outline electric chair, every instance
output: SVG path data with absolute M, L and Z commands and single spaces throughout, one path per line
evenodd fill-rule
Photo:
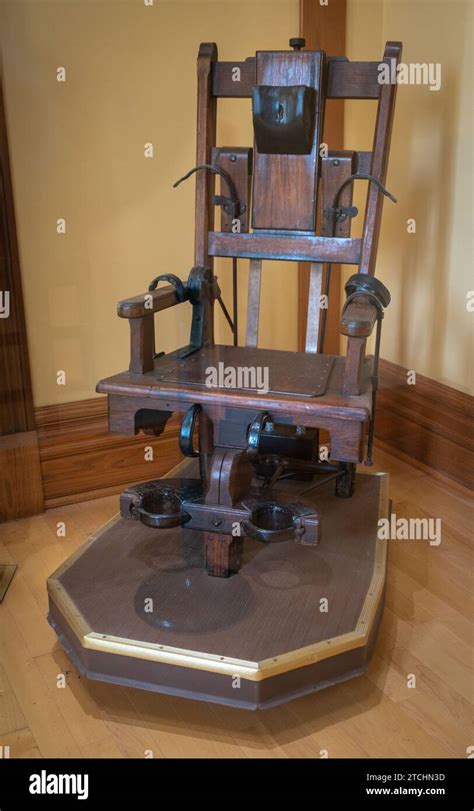
M 386 543 L 377 539 L 378 519 L 388 516 L 387 474 L 356 473 L 357 463 L 371 464 L 382 318 L 391 298 L 387 289 L 374 275 L 384 196 L 395 200 L 385 187 L 396 85 L 380 83 L 378 62 L 355 62 L 304 49 L 304 39 L 291 39 L 289 51 L 262 51 L 243 62 L 218 62 L 216 44 L 201 44 L 197 64 L 197 161 L 174 185 L 193 177 L 196 189 L 194 265 L 189 273 L 162 267 L 146 292 L 118 303 L 118 316 L 130 322 L 130 369 L 99 382 L 96 390 L 108 396 L 110 431 L 122 434 L 161 434 L 173 413 L 182 415 L 178 444 L 185 460 L 166 477 L 131 485 L 120 497 L 120 514 L 94 536 L 49 579 L 50 621 L 76 667 L 91 678 L 249 708 L 268 707 L 359 674 L 368 666 L 382 612 L 386 571 Z M 258 348 L 262 261 L 284 260 L 310 263 L 305 352 L 290 352 Z M 373 151 L 331 151 L 322 144 L 326 101 L 345 98 L 377 101 Z M 216 146 L 217 98 L 251 98 L 254 135 L 254 147 Z M 347 338 L 346 355 L 325 354 L 326 309 L 332 265 L 353 265 L 340 320 L 340 333 Z M 172 307 L 192 309 L 189 344 L 167 354 L 159 350 L 159 312 Z M 245 346 L 238 346 L 237 260 L 249 259 L 248 300 Z M 232 258 L 233 302 L 228 309 L 213 271 L 214 256 Z M 352 201 L 355 182 L 365 181 L 367 197 L 361 238 L 351 237 L 352 220 L 360 214 Z M 229 326 L 229 344 L 214 342 L 214 306 L 221 306 Z M 387 43 L 382 61 L 397 65 L 402 51 L 400 43 Z M 230 386 L 219 375 L 210 383 L 210 370 L 236 371 Z M 267 369 L 269 386 L 259 388 L 252 370 Z M 366 342 L 375 333 L 374 355 L 366 354 Z M 329 452 L 321 454 L 321 436 Z

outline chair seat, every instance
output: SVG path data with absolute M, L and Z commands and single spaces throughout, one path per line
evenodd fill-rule
M 319 416 L 365 422 L 370 419 L 372 408 L 372 381 L 373 357 L 366 358 L 363 376 L 362 395 L 350 396 L 343 393 L 343 381 L 345 357 L 278 350 L 215 345 L 203 348 L 183 358 L 178 351 L 156 358 L 154 371 L 144 374 L 134 374 L 127 371 L 100 381 L 96 390 L 101 393 L 173 401 L 179 396 L 184 411 L 193 403 L 220 405 L 276 412 L 298 412 L 315 419 Z
M 180 350 L 158 359 L 155 368 L 155 376 L 164 383 L 177 383 L 212 389 L 237 389 L 241 391 L 264 394 L 266 393 L 312 397 L 324 395 L 334 359 L 333 356 L 221 345 L 205 346 L 184 358 L 180 357 Z

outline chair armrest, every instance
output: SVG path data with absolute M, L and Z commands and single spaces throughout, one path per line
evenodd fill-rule
M 167 285 L 137 296 L 120 301 L 117 305 L 117 314 L 123 318 L 141 318 L 169 308 L 179 303 L 179 299 L 176 289 L 173 285 Z
M 369 301 L 363 296 L 355 296 L 342 311 L 340 326 L 340 332 L 348 337 L 343 389 L 344 395 L 357 396 L 361 394 L 363 368 L 364 364 L 366 340 L 372 333 L 378 314 L 376 305 Z
M 120 317 L 129 319 L 130 328 L 130 372 L 138 374 L 145 374 L 153 370 L 155 353 L 155 335 L 154 314 L 180 303 L 180 299 L 175 287 L 171 284 L 134 297 L 120 301 L 117 305 L 117 312 Z
M 349 303 L 342 313 L 340 325 L 341 334 L 351 337 L 367 338 L 371 335 L 377 319 L 377 309 L 375 305 L 362 297 L 354 299 Z

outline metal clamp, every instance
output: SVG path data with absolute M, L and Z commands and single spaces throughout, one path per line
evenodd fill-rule
M 223 206 L 225 211 L 233 218 L 237 218 L 246 211 L 246 207 L 244 203 L 239 200 L 235 186 L 232 177 L 223 169 L 213 164 L 201 164 L 194 167 L 172 185 L 175 188 L 197 171 L 206 170 L 221 177 L 226 184 L 229 192 L 229 198 L 219 194 L 214 196 L 214 204 Z
M 294 522 L 295 516 L 293 511 L 278 503 L 269 503 L 258 507 L 253 511 L 249 519 L 242 521 L 242 527 L 245 535 L 261 542 L 279 542 L 291 540 L 295 539 L 296 527 Z
M 253 462 L 257 461 L 259 455 L 258 451 L 261 434 L 266 424 L 272 421 L 268 412 L 258 413 L 248 428 L 247 437 L 247 452 L 249 459 Z
M 194 404 L 185 414 L 182 421 L 179 436 L 179 446 L 182 454 L 187 457 L 197 457 L 200 455 L 199 451 L 194 451 L 193 440 L 193 436 L 196 420 L 198 415 L 202 409 L 200 404 Z
M 145 525 L 152 528 L 170 528 L 183 525 L 190 517 L 187 513 L 181 512 L 177 512 L 172 514 L 166 513 L 159 514 L 148 511 L 142 507 L 132 507 L 132 514 L 140 520 Z
M 155 290 L 161 281 L 166 281 L 174 286 L 175 288 L 179 303 L 183 303 L 187 298 L 185 286 L 181 279 L 174 274 L 161 274 L 153 279 L 150 283 L 148 288 L 149 292 Z

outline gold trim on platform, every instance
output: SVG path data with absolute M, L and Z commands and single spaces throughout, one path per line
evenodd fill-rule
M 58 580 L 61 574 L 74 562 L 111 526 L 121 518 L 117 515 L 95 534 L 60 567 L 53 574 L 48 580 L 48 594 L 84 648 L 101 652 L 211 672 L 217 674 L 240 677 L 252 681 L 258 681 L 313 664 L 323 660 L 366 645 L 383 595 L 386 573 L 387 551 L 387 541 L 376 540 L 373 575 L 354 631 L 316 643 L 306 647 L 257 662 L 242 660 L 234 658 L 122 638 L 94 632 L 88 624 Z M 388 488 L 388 473 L 369 474 L 381 477 L 378 519 L 387 517 L 389 509 Z

